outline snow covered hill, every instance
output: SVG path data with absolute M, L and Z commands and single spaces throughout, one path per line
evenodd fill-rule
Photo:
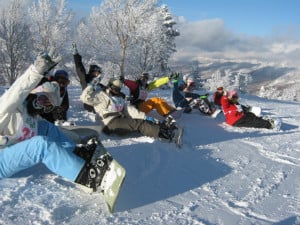
M 137 224 L 146 225 L 150 224 L 161 225 L 169 224 L 228 225 L 293 225 L 300 224 L 300 107 L 300 103 L 264 99 L 248 95 L 241 95 L 240 103 L 261 106 L 265 116 L 281 117 L 283 121 L 282 130 L 278 132 L 273 130 L 232 128 L 226 125 L 222 115 L 215 119 L 204 116 L 195 111 L 191 114 L 184 114 L 179 122 L 185 126 L 183 146 L 180 150 L 173 144 L 150 138 L 137 136 L 122 137 L 100 135 L 101 139 L 109 151 L 127 169 L 127 176 L 113 215 L 109 214 L 100 195 L 86 193 L 78 186 L 53 174 L 42 164 L 0 181 L 0 224 L 6 225 L 27 224 L 70 224 L 74 225 L 91 224 Z M 72 104 L 69 117 L 78 125 L 90 125 L 94 123 L 94 116 L 82 110 L 82 105 L 78 99 L 80 88 L 72 85 L 69 93 Z M 154 95 L 164 96 L 170 103 L 171 90 L 158 90 Z

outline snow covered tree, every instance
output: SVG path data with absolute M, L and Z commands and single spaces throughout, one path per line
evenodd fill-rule
M 90 16 L 87 21 L 82 22 L 77 29 L 78 33 L 78 37 L 80 44 L 90 48 L 90 53 L 97 55 L 97 60 L 110 61 L 119 67 L 118 74 L 122 75 L 135 74 L 139 73 L 144 70 L 151 70 L 162 65 L 165 67 L 170 53 L 174 51 L 174 39 L 167 39 L 168 26 L 164 25 L 165 19 L 162 8 L 158 6 L 158 0 L 104 0 L 100 7 L 94 7 Z M 168 47 L 164 46 L 171 43 Z
M 34 48 L 35 54 L 41 51 L 46 51 L 52 46 L 58 49 L 63 49 L 70 37 L 71 28 L 71 23 L 73 16 L 71 11 L 67 10 L 65 0 L 56 0 L 55 3 L 50 0 L 37 0 L 39 1 L 34 1 L 28 12 L 29 16 L 30 16 L 31 26 L 30 28 L 33 34 L 32 39 L 34 44 Z
M 10 85 L 14 82 L 20 73 L 27 67 L 29 63 L 28 61 L 31 60 L 30 54 L 31 48 L 31 36 L 30 32 L 29 27 L 24 18 L 26 18 L 24 8 L 20 0 L 12 0 L 6 8 L 2 10 L 0 17 L 0 41 L 1 45 L 0 54 L 0 70 L 3 75 L 2 80 L 3 83 L 7 83 Z

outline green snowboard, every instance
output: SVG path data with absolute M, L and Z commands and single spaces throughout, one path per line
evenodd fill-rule
M 100 158 L 106 158 L 108 162 L 108 167 L 104 175 L 103 176 L 101 184 L 96 188 L 96 192 L 101 192 L 103 195 L 106 203 L 110 212 L 113 213 L 114 211 L 115 205 L 124 180 L 126 175 L 126 171 L 111 155 L 106 149 L 100 141 L 97 143 L 97 147 L 95 151 L 91 160 L 92 165 L 93 164 L 97 163 L 96 160 Z
M 109 158 L 109 165 L 103 177 L 101 184 L 96 191 L 102 193 L 109 210 L 109 212 L 113 213 L 117 199 L 123 183 L 126 175 L 126 171 L 123 166 L 118 163 L 111 155 L 99 140 L 97 146 L 95 153 L 94 152 L 95 158 L 102 156 Z M 99 134 L 102 128 L 98 126 L 68 126 L 66 127 L 62 127 L 63 132 L 74 141 L 78 143 L 86 143 L 86 141 L 92 138 L 98 138 Z M 89 188 L 85 187 L 84 189 L 90 193 L 94 191 Z
M 124 180 L 126 175 L 126 171 L 125 170 L 117 161 L 113 159 L 110 164 L 108 169 L 104 176 L 101 184 L 100 187 L 101 192 L 103 193 L 104 199 L 107 205 L 110 212 L 113 213 L 114 211 L 115 205 L 120 191 Z

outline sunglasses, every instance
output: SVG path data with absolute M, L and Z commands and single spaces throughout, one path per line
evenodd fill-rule
M 48 113 L 52 111 L 55 107 L 50 101 L 48 97 L 44 95 L 37 95 L 37 97 L 33 102 L 33 107 L 36 109 L 43 110 L 44 113 Z

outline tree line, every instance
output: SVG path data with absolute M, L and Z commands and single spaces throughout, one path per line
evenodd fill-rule
M 176 23 L 166 5 L 159 5 L 159 0 L 103 0 L 99 6 L 94 6 L 89 15 L 77 22 L 75 21 L 76 13 L 69 9 L 66 0 L 36 0 L 30 5 L 24 0 L 12 0 L 0 11 L 0 85 L 11 85 L 33 61 L 36 55 L 42 51 L 48 51 L 51 45 L 64 56 L 64 60 L 60 63 L 59 67 L 67 69 L 73 69 L 69 62 L 72 60 L 71 45 L 76 42 L 79 52 L 83 57 L 85 64 L 96 63 L 101 65 L 108 76 L 135 76 L 143 71 L 151 71 L 155 77 L 169 72 L 168 61 L 172 53 L 176 52 L 175 39 L 180 33 L 173 27 Z

